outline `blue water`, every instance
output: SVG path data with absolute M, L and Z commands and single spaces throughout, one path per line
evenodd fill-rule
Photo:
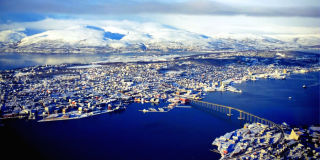
M 4 54 L 0 54 L 0 70 L 14 69 L 33 66 L 38 65 L 44 65 L 46 64 L 53 65 L 65 63 L 92 63 L 90 62 L 105 60 L 110 55 L 101 55 L 83 54 L 26 54 L 10 53 L 6 53 Z
M 12 153 L 21 152 L 22 157 L 29 157 L 43 159 L 151 159 L 159 160 L 168 159 L 184 159 L 189 160 L 208 159 L 219 159 L 219 155 L 209 151 L 212 142 L 215 138 L 243 126 L 235 119 L 230 119 L 224 114 L 213 112 L 207 112 L 194 108 L 189 109 L 185 108 L 176 108 L 167 113 L 149 113 L 145 114 L 138 111 L 140 109 L 152 106 L 149 104 L 135 104 L 130 105 L 126 111 L 118 114 L 106 114 L 78 120 L 62 121 L 43 123 L 39 123 L 32 121 L 16 120 L 4 121 L 4 127 L 0 127 L 0 132 L 2 141 L 2 145 L 7 147 L 0 153 L 12 155 Z M 319 72 L 297 75 L 292 75 L 286 80 L 260 80 L 253 82 L 246 82 L 235 86 L 243 90 L 242 94 L 226 92 L 219 92 L 209 93 L 204 100 L 220 104 L 228 105 L 242 109 L 278 123 L 286 122 L 292 125 L 302 125 L 319 124 Z M 306 89 L 301 88 L 304 83 L 308 86 Z M 291 101 L 287 98 L 291 96 Z
M 256 81 L 250 81 L 240 84 L 234 85 L 243 91 L 242 95 L 228 92 L 218 92 L 210 93 L 208 97 L 203 100 L 221 104 L 228 105 L 248 111 L 254 114 L 268 119 L 278 123 L 286 122 L 292 125 L 303 125 L 320 124 L 320 99 L 319 72 L 312 72 L 314 73 L 292 75 L 285 80 L 275 80 L 263 79 Z M 301 88 L 305 84 L 308 88 Z M 290 100 L 289 97 L 293 97 Z
M 131 104 L 125 112 L 117 114 L 106 114 L 78 120 L 62 121 L 43 123 L 38 123 L 34 121 L 14 120 L 3 121 L 4 126 L 0 128 L 1 145 L 5 146 L 0 151 L 3 157 L 7 155 L 19 158 L 46 159 L 153 159 L 178 159 L 195 160 L 218 159 L 220 155 L 210 152 L 212 140 L 243 125 L 235 119 L 236 115 L 230 120 L 225 114 L 213 112 L 207 112 L 194 108 L 189 109 L 183 108 L 177 108 L 167 113 L 151 113 L 143 114 L 137 110 L 152 106 L 148 104 Z M 235 86 L 243 91 L 242 94 L 226 92 L 209 92 L 205 101 L 236 107 L 278 123 L 286 122 L 291 125 L 308 125 L 320 123 L 319 86 L 319 72 L 306 74 L 292 75 L 286 80 L 267 80 L 249 81 Z M 0 54 L 0 70 L 47 64 L 76 63 L 88 63 L 96 61 L 107 60 L 110 55 L 89 55 L 85 54 L 73 55 L 62 55 L 52 54 L 48 55 L 18 54 Z M 128 56 L 137 55 L 134 53 L 127 53 Z M 306 89 L 302 88 L 303 83 L 307 85 Z
M 186 53 L 179 52 L 165 53 L 158 54 L 152 53 L 139 53 L 132 52 L 128 53 L 92 54 L 88 54 L 90 53 L 84 54 L 42 54 L 26 53 L 22 54 L 16 53 L 0 53 L 0 70 L 16 69 L 18 68 L 29 67 L 39 65 L 44 65 L 49 64 L 47 65 L 70 64 L 86 64 L 94 62 L 102 62 L 106 61 L 119 62 L 130 60 L 134 60 L 136 58 L 144 59 L 156 58 L 160 58 L 168 56 L 168 55 L 173 56 L 185 56 L 192 55 L 200 53 L 192 53 L 194 52 Z M 145 49 L 145 46 L 141 45 L 141 49 Z
M 121 114 L 108 114 L 77 120 L 63 121 L 44 123 L 39 123 L 19 121 L 11 121 L 5 123 L 5 130 L 12 135 L 6 135 L 12 138 L 19 137 L 19 141 L 26 145 L 32 152 L 36 153 L 39 158 L 60 159 L 157 159 L 161 160 L 166 159 L 211 159 L 220 158 L 217 154 L 210 152 L 211 143 L 216 136 L 224 134 L 227 131 L 231 131 L 241 126 L 238 123 L 230 124 L 224 119 L 220 117 L 216 117 L 198 110 L 194 109 L 177 108 L 167 113 L 150 113 L 144 114 L 136 110 L 141 108 L 141 104 L 132 104 L 127 110 Z M 15 137 L 11 137 L 14 133 Z

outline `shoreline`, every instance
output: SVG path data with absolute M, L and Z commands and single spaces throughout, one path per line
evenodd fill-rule
M 320 158 L 319 152 L 320 150 L 319 143 L 320 145 L 320 126 L 309 126 L 308 129 L 294 128 L 289 127 L 285 122 L 280 126 L 284 131 L 284 139 L 282 140 L 279 139 L 279 133 L 273 127 L 269 127 L 265 125 L 258 123 L 253 123 L 251 124 L 245 124 L 243 128 L 227 133 L 221 137 L 217 137 L 212 143 L 213 146 L 217 146 L 217 151 L 221 156 L 220 160 L 227 159 L 239 158 L 244 159 L 257 159 L 255 158 L 264 159 L 282 159 L 286 157 L 290 159 L 302 158 L 307 159 L 316 159 Z M 312 139 L 312 141 L 308 141 L 308 139 Z

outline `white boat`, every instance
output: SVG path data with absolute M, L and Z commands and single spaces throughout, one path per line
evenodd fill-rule
M 228 86 L 227 90 L 228 88 L 228 91 L 239 93 L 242 93 L 242 90 L 236 88 L 232 86 Z
M 149 111 L 155 112 L 158 111 L 154 108 L 149 108 Z
M 159 112 L 164 112 L 164 109 L 162 108 L 158 108 Z

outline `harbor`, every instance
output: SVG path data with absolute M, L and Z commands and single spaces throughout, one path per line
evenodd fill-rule
M 315 0 L 278 1 L 274 0 L 248 0 L 242 1 L 224 0 L 110 0 L 94 1 L 56 0 L 51 1 L 31 0 L 6 1 L 2 0 L 0 6 L 0 123 L 1 159 L 36 160 L 218 160 L 320 160 L 320 3 Z
M 164 159 L 171 157 L 178 159 L 220 159 L 222 154 L 209 151 L 213 148 L 211 142 L 216 138 L 240 128 L 244 125 L 239 119 L 240 115 L 234 110 L 220 109 L 218 113 L 196 108 L 189 102 L 200 101 L 230 106 L 256 116 L 242 116 L 248 120 L 253 119 L 251 123 L 256 122 L 267 124 L 268 120 L 278 124 L 285 122 L 293 126 L 317 124 L 318 109 L 319 102 L 315 100 L 318 96 L 318 63 L 307 66 L 277 64 L 271 60 L 267 63 L 261 60 L 261 65 L 254 66 L 249 62 L 226 63 L 221 66 L 217 65 L 206 65 L 197 62 L 199 57 L 193 57 L 187 60 L 145 63 L 106 63 L 81 65 L 67 64 L 38 66 L 6 71 L 1 71 L 1 115 L 3 127 L 3 137 L 11 137 L 12 133 L 24 136 L 32 141 L 24 142 L 34 147 L 30 152 L 39 151 L 46 155 L 54 155 L 52 159 L 61 159 L 70 152 L 69 159 L 79 159 L 79 149 L 59 150 L 59 154 L 52 148 L 58 148 L 59 144 L 66 144 L 65 148 L 73 148 L 74 145 L 81 146 L 80 152 L 88 152 L 86 159 L 94 157 L 98 159 L 107 156 L 113 159 L 128 159 L 124 154 L 120 154 L 119 150 L 140 159 L 147 157 L 154 159 Z M 55 131 L 56 127 L 61 127 L 68 133 Z M 138 143 L 143 150 L 130 149 L 136 147 Z M 176 150 L 174 156 L 168 150 Z M 160 151 L 162 156 L 154 157 Z M 262 117 L 265 121 L 255 121 Z M 11 126 L 20 126 L 17 130 Z M 51 145 L 50 149 L 41 149 Z M 54 137 L 49 141 L 47 136 Z M 124 137 L 123 133 L 131 133 Z M 87 141 L 82 137 L 90 137 Z M 11 142 L 5 142 L 9 147 Z M 9 138 L 13 142 L 17 142 Z
M 35 119 L 34 117 L 45 117 L 51 114 L 58 114 L 76 111 L 83 113 L 83 115 L 78 115 L 85 117 L 95 112 L 106 110 L 109 106 L 114 107 L 118 104 L 137 102 L 140 103 L 163 103 L 170 102 L 169 109 L 188 99 L 202 100 L 209 92 L 232 92 L 238 94 L 243 94 L 242 90 L 236 87 L 237 84 L 264 79 L 277 80 L 283 80 L 290 77 L 293 74 L 303 74 L 309 72 L 319 71 L 320 68 L 317 63 L 305 65 L 284 65 L 292 59 L 283 59 L 283 63 L 278 59 L 271 60 L 263 57 L 255 58 L 249 58 L 233 57 L 233 53 L 221 54 L 211 54 L 178 58 L 172 60 L 156 62 L 98 63 L 82 65 L 68 64 L 35 66 L 12 70 L 2 71 L 0 79 L 1 97 L 0 117 L 3 119 L 10 118 L 24 118 Z M 215 65 L 220 58 L 230 58 L 238 60 L 219 65 Z M 208 64 L 199 63 L 200 59 L 202 61 L 208 61 Z M 153 110 L 143 110 L 146 112 L 156 112 Z M 304 55 L 305 58 L 313 58 L 313 55 L 309 57 Z M 160 112 L 165 110 L 157 110 Z
M 40 120 L 37 121 L 40 122 L 56 121 L 65 120 L 69 120 L 85 118 L 87 117 L 94 116 L 102 114 L 116 112 L 121 111 L 126 109 L 127 108 L 122 106 L 121 108 L 119 107 L 113 108 L 115 109 L 100 110 L 94 111 L 87 113 L 82 113 L 79 111 L 74 111 L 62 114 L 53 114 L 49 115 L 44 118 Z
M 159 103 L 158 105 L 150 103 L 132 103 L 126 107 L 125 111 L 118 114 L 102 114 L 81 119 L 66 121 L 54 121 L 51 123 L 38 123 L 37 121 L 13 120 L 15 119 L 3 120 L 3 127 L 0 128 L 2 136 L 8 139 L 4 143 L 9 147 L 16 143 L 20 142 L 20 146 L 14 145 L 16 149 L 28 147 L 28 153 L 36 153 L 40 159 L 46 155 L 51 155 L 52 159 L 66 158 L 70 159 L 89 158 L 99 158 L 108 157 L 112 159 L 126 159 L 133 156 L 142 159 L 148 158 L 157 159 L 173 158 L 178 159 L 218 159 L 222 156 L 218 153 L 209 151 L 215 148 L 211 145 L 214 139 L 243 127 L 235 114 L 231 119 L 225 114 L 218 112 L 210 113 L 194 108 L 183 108 L 179 109 L 179 105 L 169 112 L 149 113 L 144 114 L 138 110 L 168 106 L 170 103 L 165 104 Z M 268 79 L 236 84 L 236 87 L 244 91 L 240 94 L 231 92 L 208 92 L 201 101 L 213 102 L 242 109 L 246 111 L 281 124 L 284 117 L 290 126 L 299 126 L 305 124 L 310 125 L 316 123 L 314 120 L 318 109 L 317 104 L 312 103 L 314 98 L 318 96 L 317 86 L 311 86 L 305 90 L 301 86 L 304 84 L 313 84 L 317 82 L 318 73 L 308 73 L 305 75 L 300 74 L 291 76 L 285 80 L 274 80 Z M 21 140 L 9 138 L 16 134 L 30 140 L 21 144 Z M 269 97 L 279 97 L 270 101 L 271 103 L 265 104 L 265 100 L 269 101 Z M 166 151 L 168 150 L 175 150 L 174 155 Z M 79 156 L 78 152 L 86 152 L 87 154 Z M 278 90 L 285 85 L 287 90 Z M 292 96 L 293 101 L 288 101 L 288 96 Z M 142 149 L 132 149 L 138 145 Z M 277 112 L 268 113 L 271 110 L 276 110 Z M 124 137 L 123 133 L 131 133 Z M 159 152 L 163 152 L 160 156 L 156 156 Z M 278 109 L 279 103 L 283 109 Z M 63 150 L 59 145 L 64 144 Z M 81 146 L 81 148 L 76 148 L 73 146 Z M 298 119 L 304 119 L 303 123 Z M 312 107 L 305 107 L 306 104 Z M 286 112 L 290 109 L 291 113 Z M 85 139 L 82 137 L 91 137 Z M 13 126 L 17 126 L 14 130 Z M 248 101 L 249 96 L 251 101 Z

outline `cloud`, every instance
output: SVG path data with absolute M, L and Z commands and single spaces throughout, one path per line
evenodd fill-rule
M 143 13 L 162 14 L 175 14 L 198 15 L 236 15 L 259 16 L 275 16 L 290 17 L 294 16 L 303 17 L 320 17 L 320 7 L 307 5 L 299 6 L 286 6 L 282 5 L 276 6 L 267 6 L 257 5 L 253 6 L 219 2 L 215 1 L 203 0 L 179 1 L 168 2 L 152 1 L 136 1 L 132 0 L 126 1 L 107 0 L 103 1 L 92 1 L 86 0 L 82 1 L 70 0 L 53 0 L 49 1 L 37 0 L 0 0 L 0 12 L 2 13 L 11 12 L 16 13 L 18 12 L 52 14 L 73 14 L 77 15 L 79 14 L 83 15 L 87 14 L 100 15 L 139 14 Z
M 227 16 L 195 15 L 160 15 L 155 17 L 158 22 L 162 23 L 178 28 L 201 34 L 205 34 L 213 37 L 217 34 L 222 33 L 245 33 L 264 34 L 262 35 L 269 34 L 320 34 L 319 26 L 320 26 L 320 18 L 304 17 L 261 17 L 239 16 Z

